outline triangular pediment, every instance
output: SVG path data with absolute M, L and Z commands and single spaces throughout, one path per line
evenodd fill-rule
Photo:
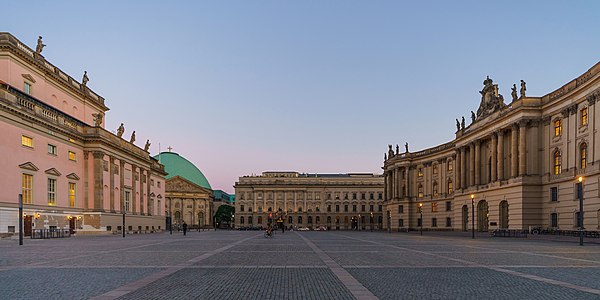
M 155 193 L 153 191 L 151 194 L 150 192 L 150 197 L 155 197 Z
M 37 82 L 36 81 L 30 74 L 22 74 L 22 77 L 33 83 Z
M 44 172 L 47 174 L 55 176 L 61 176 L 61 173 L 55 168 L 52 168 L 48 169 Z
M 157 197 L 158 199 L 162 199 L 163 198 L 162 195 L 159 194 Z
M 32 171 L 37 171 L 40 169 L 31 162 L 27 162 L 20 165 L 19 166 L 20 168 Z
M 184 178 L 179 176 L 174 177 L 166 180 L 165 187 L 165 191 L 172 192 L 206 192 L 208 190 Z
M 66 176 L 69 179 L 75 180 L 79 180 L 80 178 L 77 174 L 73 173 L 71 173 Z

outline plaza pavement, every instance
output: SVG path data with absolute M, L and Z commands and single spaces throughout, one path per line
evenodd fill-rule
M 0 299 L 304 299 L 583 299 L 600 299 L 600 244 L 587 244 L 581 248 L 574 240 L 562 241 L 479 237 L 474 240 L 465 235 L 426 233 L 422 237 L 413 233 L 358 232 L 342 231 L 277 233 L 274 238 L 265 239 L 259 231 L 214 231 L 208 232 L 172 233 L 119 236 L 86 236 L 48 240 L 25 240 L 21 247 L 16 240 L 0 240 Z

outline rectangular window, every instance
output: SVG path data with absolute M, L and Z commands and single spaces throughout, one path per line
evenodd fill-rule
M 47 183 L 48 201 L 48 205 L 55 206 L 56 204 L 56 179 L 50 178 L 48 178 Z
M 365 193 L 361 193 L 361 199 L 364 200 L 366 199 L 366 194 Z
M 31 204 L 32 202 L 33 190 L 33 175 L 26 174 L 22 174 L 22 199 L 24 204 Z
M 437 227 L 437 218 L 432 218 L 432 227 Z
M 348 205 L 344 205 L 344 212 L 348 212 Z
M 555 121 L 554 122 L 554 132 L 556 138 L 562 134 L 562 127 L 561 120 L 557 120 Z
M 357 211 L 357 205 L 353 204 L 355 205 L 352 205 L 352 211 L 355 212 Z
M 68 183 L 69 197 L 69 206 L 71 207 L 75 207 L 76 195 L 76 184 L 71 182 Z
M 27 82 L 24 82 L 24 93 L 28 94 L 29 96 L 31 93 L 31 84 Z
M 435 202 L 433 202 L 431 207 L 431 211 L 433 212 L 437 212 L 437 203 Z
M 447 171 L 453 171 L 453 160 L 452 162 L 451 160 L 447 162 Z
M 320 200 L 320 193 L 316 193 L 315 196 L 315 200 Z
M 76 161 L 76 153 L 72 151 L 68 151 L 68 156 L 69 160 L 74 161 Z
M 588 111 L 587 107 L 581 110 L 581 126 L 586 126 L 588 123 Z
M 335 207 L 336 212 L 339 212 L 340 210 L 339 205 L 336 205 L 336 209 Z
M 399 223 L 398 226 L 400 227 L 404 227 L 404 220 L 403 219 L 399 219 Z
M 242 211 L 243 213 L 244 209 L 244 205 L 240 205 L 240 211 Z
M 361 205 L 361 211 L 364 212 L 365 212 L 365 208 L 366 210 L 365 206 L 366 207 L 363 203 L 363 205 Z
M 352 194 L 352 199 L 355 200 L 357 199 L 357 194 L 355 193 Z
M 125 191 L 124 196 L 124 209 L 127 213 L 130 209 L 130 197 L 131 193 L 129 191 Z
M 382 212 L 382 205 L 378 205 L 378 211 L 381 212 Z
M 447 217 L 446 220 L 446 227 L 451 227 L 452 225 L 452 221 L 451 217 Z
M 374 205 L 370 204 L 372 205 L 369 205 L 369 209 L 371 209 L 368 211 L 373 212 L 374 210 Z
M 434 164 L 433 167 L 433 174 L 438 174 L 438 168 L 437 164 Z
M 383 193 L 379 192 L 381 193 L 378 193 L 378 200 L 382 200 L 383 198 Z
M 418 177 L 422 177 L 423 175 L 423 170 L 420 166 L 418 169 Z
M 372 200 L 374 200 L 374 193 L 370 193 L 369 199 Z
M 22 146 L 27 146 L 25 147 L 33 148 L 33 138 L 23 135 L 22 136 Z
M 57 147 L 55 145 L 49 144 L 48 145 L 48 154 L 55 155 L 57 155 Z
M 451 211 L 452 207 L 451 201 L 446 201 L 446 211 Z
M 556 187 L 551 187 L 550 190 L 551 201 L 554 202 L 558 201 L 558 188 Z
M 403 205 L 398 205 L 398 213 L 404 213 Z
M 558 226 L 558 214 L 556 213 L 552 213 L 551 215 L 550 226 L 554 228 L 557 228 Z
M 327 212 L 331 212 L 331 205 L 327 205 Z

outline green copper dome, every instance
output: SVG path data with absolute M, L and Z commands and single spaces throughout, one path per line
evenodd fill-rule
M 158 155 L 154 156 L 155 159 L 159 160 L 159 162 L 164 165 L 165 169 L 168 174 L 164 179 L 169 179 L 176 176 L 179 176 L 188 180 L 198 185 L 208 189 L 212 189 L 208 181 L 201 171 L 192 163 L 186 159 L 182 157 L 176 153 L 172 152 L 162 152 Z

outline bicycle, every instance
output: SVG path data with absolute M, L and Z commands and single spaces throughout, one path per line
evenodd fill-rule
M 273 238 L 273 231 L 271 230 L 267 230 L 269 229 L 265 230 L 264 237 L 266 238 L 270 237 Z

